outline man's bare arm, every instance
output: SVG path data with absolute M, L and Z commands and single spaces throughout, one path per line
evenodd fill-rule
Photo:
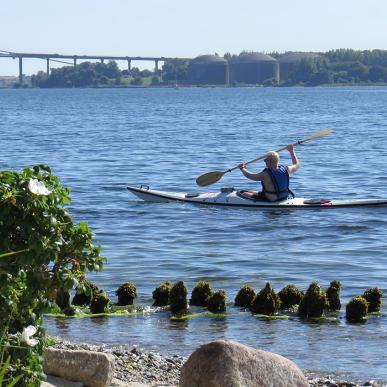
M 294 150 L 294 148 L 292 144 L 287 145 L 287 149 L 289 152 L 291 156 L 292 160 L 292 165 L 287 167 L 288 169 L 289 174 L 296 172 L 299 168 L 300 168 L 301 164 Z

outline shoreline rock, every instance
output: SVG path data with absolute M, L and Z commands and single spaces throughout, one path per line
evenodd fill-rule
M 56 344 L 51 347 L 55 349 L 74 350 L 82 350 L 100 352 L 112 355 L 114 359 L 115 365 L 113 380 L 110 387 L 178 387 L 180 375 L 180 371 L 187 358 L 178 355 L 166 356 L 156 352 L 147 351 L 142 349 L 137 346 L 117 346 L 95 345 L 83 343 L 77 343 L 64 340 L 59 338 L 55 338 Z M 310 387 L 375 387 L 387 387 L 387 383 L 378 381 L 366 380 L 349 376 L 344 378 L 340 375 L 333 374 L 314 371 L 302 370 L 309 383 Z M 51 384 L 51 386 L 60 386 L 64 384 Z

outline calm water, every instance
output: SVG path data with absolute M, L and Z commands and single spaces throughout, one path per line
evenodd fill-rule
M 371 198 L 386 197 L 387 135 L 387 88 L 281 89 L 253 88 L 242 89 L 0 90 L 0 169 L 20 168 L 37 163 L 47 163 L 72 191 L 72 210 L 77 220 L 88 220 L 109 261 L 102 273 L 92 275 L 91 279 L 112 296 L 119 285 L 128 281 L 136 282 L 139 294 L 138 304 L 150 305 L 152 290 L 163 280 L 184 280 L 190 290 L 199 279 L 209 280 L 215 289 L 225 289 L 231 304 L 240 286 L 247 282 L 259 290 L 270 280 L 277 291 L 291 282 L 305 290 L 311 281 L 317 281 L 326 288 L 331 280 L 338 279 L 343 283 L 342 303 L 376 285 L 387 293 L 387 209 L 341 209 L 329 211 L 281 211 L 199 207 L 182 204 L 145 204 L 127 192 L 126 185 L 146 184 L 157 189 L 176 191 L 201 192 L 227 186 L 254 188 L 256 183 L 244 179 L 237 170 L 213 186 L 202 188 L 195 186 L 195 178 L 205 172 L 230 167 L 327 127 L 333 128 L 336 133 L 296 148 L 303 167 L 293 178 L 292 187 L 299 196 L 333 198 Z M 348 371 L 360 376 L 387 379 L 387 309 L 364 325 L 346 324 L 343 311 L 337 323 L 311 324 L 295 320 L 261 321 L 230 306 L 228 319 L 196 318 L 183 323 L 171 322 L 166 312 L 133 317 L 111 317 L 102 319 L 58 320 L 47 317 L 45 323 L 51 334 L 94 343 L 133 344 L 162 352 L 188 354 L 201 343 L 217 338 L 228 338 L 287 356 L 304 368 L 342 372 Z M 283 153 L 283 163 L 289 162 L 289 156 Z

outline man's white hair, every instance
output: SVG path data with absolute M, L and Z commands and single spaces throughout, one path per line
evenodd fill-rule
M 267 152 L 265 156 L 266 156 L 267 159 L 276 163 L 280 163 L 279 162 L 280 157 L 278 153 L 274 151 L 270 151 L 268 152 Z

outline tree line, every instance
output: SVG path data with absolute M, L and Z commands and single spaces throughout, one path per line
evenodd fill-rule
M 283 85 L 301 85 L 312 86 L 324 84 L 373 84 L 371 83 L 383 84 L 387 84 L 387 50 L 358 51 L 347 49 L 330 50 L 325 53 L 319 53 L 317 58 L 309 59 L 304 59 L 294 64 L 294 68 L 290 73 L 288 79 L 284 80 Z
M 301 85 L 308 86 L 342 84 L 387 84 L 387 50 L 364 50 L 338 49 L 322 53 L 317 53 L 315 58 L 303 59 L 294 63 L 286 79 L 282 79 L 278 86 L 288 86 Z M 188 74 L 190 61 L 185 60 L 166 61 L 157 73 L 147 70 L 141 70 L 135 67 L 130 70 L 120 70 L 116 62 L 100 63 L 83 62 L 76 66 L 67 66 L 51 70 L 49 77 L 45 72 L 41 71 L 31 77 L 32 86 L 45 88 L 60 87 L 91 87 L 124 86 L 132 85 L 136 86 L 189 84 Z M 227 53 L 223 57 L 230 61 L 239 55 Z M 281 55 L 277 52 L 268 54 L 276 58 Z

